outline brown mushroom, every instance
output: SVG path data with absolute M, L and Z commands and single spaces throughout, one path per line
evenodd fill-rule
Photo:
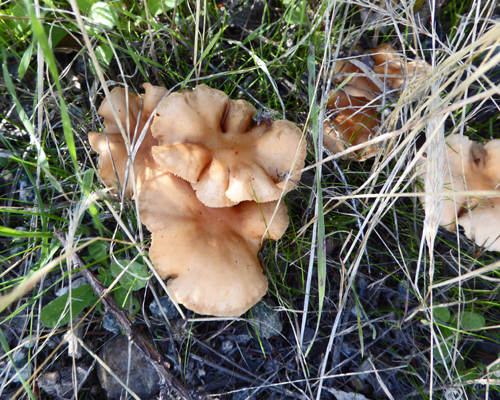
M 430 68 L 430 65 L 423 61 L 411 61 L 405 66 L 403 57 L 390 45 L 386 44 L 383 44 L 374 49 L 368 50 L 364 53 L 369 54 L 373 57 L 375 64 L 374 71 L 383 81 L 386 76 L 385 83 L 390 89 L 399 89 L 404 83 L 424 76 Z
M 332 92 L 327 107 L 333 113 L 332 117 L 327 119 L 324 123 L 324 133 L 323 142 L 325 146 L 334 153 L 344 151 L 347 147 L 364 143 L 374 137 L 380 124 L 376 105 L 367 105 L 368 101 L 363 97 L 350 96 L 345 91 Z M 354 153 L 350 157 L 358 161 L 362 161 L 375 155 L 379 150 L 379 145 L 372 145 Z
M 293 123 L 286 121 L 267 121 L 258 125 L 253 123 L 252 119 L 256 112 L 255 108 L 244 100 L 230 100 L 226 94 L 201 84 L 193 91 L 171 94 L 159 108 L 152 126 L 153 135 L 159 142 L 159 146 L 153 147 L 153 156 L 162 169 L 172 173 L 190 182 L 200 200 L 209 207 L 226 207 L 245 201 L 257 199 L 261 202 L 273 201 L 293 188 L 301 177 L 299 171 L 303 168 L 306 151 L 305 143 L 301 137 L 301 131 Z
M 110 99 L 105 99 L 99 109 L 98 114 L 104 118 L 105 132 L 89 132 L 89 140 L 92 148 L 100 154 L 100 160 L 99 175 L 106 186 L 113 189 L 113 193 L 117 193 L 117 187 L 124 185 L 125 177 L 129 155 L 117 122 L 112 112 L 109 101 L 112 100 L 120 121 L 129 139 L 132 152 L 136 151 L 133 163 L 135 182 L 138 191 L 157 166 L 151 154 L 151 147 L 159 143 L 151 134 L 151 120 L 142 141 L 138 143 L 140 136 L 154 109 L 162 98 L 167 93 L 167 89 L 144 83 L 145 94 L 141 96 L 133 93 L 128 93 L 128 105 L 127 101 L 126 92 L 123 88 L 116 88 L 112 90 Z M 132 197 L 133 191 L 129 176 L 125 192 L 126 196 Z
M 377 133 L 381 122 L 377 108 L 383 105 L 376 98 L 381 94 L 384 87 L 391 89 L 399 89 L 405 81 L 417 76 L 423 76 L 429 66 L 424 62 L 420 63 L 412 62 L 408 63 L 405 70 L 404 60 L 392 46 L 384 44 L 374 49 L 365 51 L 363 55 L 366 68 L 373 68 L 373 75 L 366 74 L 360 67 L 354 65 L 353 61 L 343 60 L 336 62 L 334 69 L 335 75 L 333 83 L 343 83 L 341 90 L 332 90 L 327 106 L 330 116 L 324 122 L 324 146 L 334 153 L 342 152 L 351 145 L 359 145 L 374 137 Z M 376 145 L 372 145 L 343 158 L 351 158 L 357 161 L 363 161 L 376 155 L 380 150 L 382 143 Z M 373 82 L 370 76 L 374 79 L 380 79 L 379 86 Z M 404 74 L 408 70 L 408 77 Z M 366 60 L 367 56 L 371 60 Z M 352 78 L 350 74 L 355 74 Z M 344 81 L 350 78 L 348 82 Z
M 444 189 L 451 192 L 444 201 L 443 214 L 439 224 L 450 231 L 456 231 L 456 222 L 463 227 L 468 238 L 475 241 L 478 245 L 483 246 L 490 250 L 500 251 L 500 224 L 496 222 L 500 217 L 500 190 L 498 196 L 479 197 L 475 195 L 456 194 L 455 192 L 474 191 L 489 191 L 498 190 L 500 185 L 500 140 L 492 140 L 484 146 L 474 142 L 466 137 L 457 134 L 446 137 L 445 162 L 445 176 Z M 425 179 L 426 171 L 424 164 L 421 177 Z M 425 163 L 425 159 L 421 159 L 421 163 Z
M 382 44 L 373 49 L 364 51 L 360 61 L 367 57 L 371 57 L 372 67 L 374 74 L 391 89 L 399 89 L 405 81 L 424 76 L 426 72 L 430 69 L 430 65 L 423 61 L 409 61 L 405 67 L 404 59 L 397 50 L 388 44 Z M 334 83 L 341 83 L 350 77 L 350 80 L 343 87 L 348 94 L 358 97 L 365 97 L 371 100 L 381 93 L 381 89 L 367 76 L 363 70 L 348 60 L 341 60 L 335 63 L 334 70 L 335 76 L 333 80 Z M 350 74 L 355 74 L 351 79 Z M 366 63 L 367 67 L 371 63 Z
M 244 202 L 229 208 L 209 208 L 201 203 L 189 183 L 169 173 L 164 173 L 150 179 L 144 184 L 139 197 L 140 210 L 143 221 L 152 233 L 151 259 L 160 276 L 164 279 L 170 277 L 167 286 L 170 295 L 178 302 L 197 313 L 220 316 L 239 316 L 260 300 L 267 290 L 267 280 L 263 272 L 258 256 L 262 237 L 277 206 L 277 202 L 264 203 Z M 268 238 L 276 240 L 282 236 L 288 225 L 288 217 L 286 207 L 281 203 L 269 228 Z
M 355 76 L 358 74 L 364 74 L 363 70 L 346 60 L 335 62 L 334 71 L 336 76 L 332 81 L 339 84 L 348 79 L 350 80 L 342 86 L 342 89 L 349 95 L 357 97 L 363 97 L 371 101 L 379 91 L 377 85 L 371 81 L 367 76 Z M 351 74 L 355 74 L 352 78 L 350 78 Z

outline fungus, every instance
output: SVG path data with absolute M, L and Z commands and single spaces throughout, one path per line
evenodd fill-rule
M 269 121 L 256 125 L 252 125 L 252 119 L 256 112 L 255 108 L 244 100 L 230 100 L 226 94 L 202 84 L 193 91 L 171 94 L 158 109 L 152 127 L 153 134 L 160 144 L 152 149 L 153 157 L 163 170 L 170 172 L 190 182 L 200 200 L 209 207 L 227 207 L 246 201 L 257 199 L 261 202 L 277 200 L 282 194 L 291 190 L 300 178 L 300 171 L 303 167 L 306 153 L 305 142 L 301 140 L 301 130 L 289 121 Z M 292 169 L 296 153 L 297 159 Z
M 335 75 L 333 82 L 343 85 L 339 91 L 334 90 L 330 93 L 327 108 L 334 116 L 324 121 L 324 146 L 334 153 L 343 152 L 348 146 L 361 144 L 371 139 L 376 135 L 381 122 L 377 109 L 383 106 L 377 98 L 384 92 L 384 88 L 399 89 L 406 80 L 410 80 L 417 76 L 422 77 L 429 66 L 424 62 L 408 62 L 405 69 L 404 60 L 392 46 L 385 44 L 364 52 L 359 62 L 344 60 L 336 62 L 334 68 Z M 357 161 L 363 161 L 376 155 L 382 146 L 382 143 L 369 147 L 343 158 L 352 158 Z M 367 75 L 366 71 L 373 73 Z M 349 78 L 348 82 L 344 81 Z
M 323 143 L 331 152 L 336 153 L 343 151 L 349 146 L 361 144 L 372 138 L 376 133 L 380 124 L 376 106 L 368 106 L 366 98 L 350 96 L 343 91 L 340 91 L 335 93 L 331 94 L 327 107 L 329 110 L 335 110 L 332 119 L 327 119 L 324 123 L 324 132 Z M 379 150 L 380 144 L 376 144 L 365 148 L 354 153 L 356 161 L 361 161 L 374 156 Z
M 444 189 L 453 192 L 444 200 L 443 213 L 439 224 L 450 231 L 455 231 L 457 223 L 463 227 L 466 236 L 477 244 L 492 250 L 500 251 L 500 226 L 494 222 L 500 216 L 500 197 L 481 197 L 453 193 L 468 191 L 490 191 L 499 189 L 500 181 L 500 140 L 492 140 L 484 146 L 458 134 L 447 136 L 445 154 L 445 176 Z M 425 178 L 426 173 L 424 157 L 419 164 L 424 164 L 420 177 Z
M 376 77 L 390 89 L 398 89 L 402 86 L 404 82 L 415 78 L 424 76 L 430 66 L 425 61 L 410 61 L 405 65 L 403 57 L 391 45 L 383 44 L 375 48 L 364 51 L 359 62 L 365 64 L 368 70 L 373 71 L 372 78 Z M 351 73 L 355 75 L 342 87 L 350 95 L 358 97 L 366 97 L 366 99 L 371 100 L 378 96 L 381 92 L 381 88 L 367 76 L 365 72 L 351 60 L 341 60 L 335 63 L 334 69 L 335 77 L 332 82 L 340 84 L 350 77 Z
M 247 201 L 229 208 L 208 208 L 200 202 L 191 186 L 188 182 L 168 173 L 162 173 L 150 179 L 144 184 L 139 197 L 141 215 L 144 223 L 152 233 L 152 245 L 150 251 L 150 256 L 155 268 L 163 279 L 170 277 L 167 288 L 171 297 L 188 308 L 198 313 L 219 316 L 239 316 L 260 300 L 267 290 L 267 280 L 263 272 L 258 256 L 262 237 L 277 205 L 277 202 L 259 203 Z M 281 203 L 268 231 L 268 238 L 276 240 L 282 236 L 288 225 L 287 207 Z
M 385 84 L 392 89 L 398 89 L 405 83 L 414 79 L 423 77 L 430 69 L 430 65 L 424 61 L 411 61 L 404 64 L 404 59 L 391 45 L 383 44 L 374 49 L 368 50 L 364 53 L 370 54 L 374 61 L 374 71 L 376 75 L 380 77 L 383 82 L 385 77 Z
M 89 139 L 91 146 L 100 156 L 99 176 L 107 187 L 112 188 L 113 193 L 117 193 L 118 182 L 121 188 L 124 183 L 129 155 L 117 122 L 112 112 L 109 100 L 111 99 L 117 112 L 120 121 L 130 141 L 132 152 L 137 150 L 133 162 L 135 181 L 138 193 L 141 186 L 157 167 L 151 153 L 151 147 L 159 143 L 151 134 L 151 127 L 149 126 L 141 143 L 137 142 L 151 114 L 163 96 L 167 93 L 167 89 L 144 83 L 145 94 L 140 96 L 133 93 L 128 93 L 128 107 L 126 100 L 126 91 L 122 88 L 116 88 L 111 91 L 110 99 L 106 98 L 101 105 L 98 111 L 99 116 L 104 117 L 105 133 L 99 132 L 89 132 Z M 132 197 L 133 189 L 129 177 L 124 195 Z
M 125 182 L 127 161 L 132 155 L 135 181 L 142 220 L 152 233 L 150 256 L 155 268 L 163 279 L 170 278 L 166 286 L 173 299 L 198 313 L 220 316 L 239 316 L 260 300 L 267 290 L 267 282 L 258 257 L 261 241 L 269 222 L 273 220 L 267 232 L 266 238 L 277 240 L 283 235 L 288 225 L 287 207 L 282 203 L 264 201 L 279 198 L 282 192 L 290 190 L 301 176 L 297 171 L 303 168 L 306 149 L 299 129 L 287 121 L 278 121 L 251 127 L 255 109 L 247 102 L 229 100 L 225 93 L 202 86 L 191 92 L 174 95 L 174 99 L 151 115 L 167 90 L 145 84 L 146 93 L 142 96 L 129 93 L 127 106 L 124 89 L 113 89 L 110 97 L 131 143 L 131 155 L 129 155 L 107 98 L 98 111 L 104 119 L 106 133 L 88 133 L 91 146 L 100 154 L 100 175 L 103 182 L 117 194 L 117 187 Z M 210 208 L 199 201 L 193 187 L 206 197 L 212 198 L 210 189 L 220 194 L 221 183 L 228 183 L 222 197 L 229 200 L 217 203 L 217 207 L 239 203 L 235 206 L 223 208 Z M 298 161 L 290 173 L 283 170 L 291 165 L 298 147 Z M 130 178 L 125 193 L 133 195 Z M 146 129 L 146 124 L 151 117 L 154 123 Z M 249 201 L 255 198 L 253 191 L 261 202 Z M 285 187 L 287 173 L 291 179 Z M 180 177 L 170 174 L 170 168 Z
M 348 82 L 343 85 L 343 90 L 349 95 L 357 97 L 364 97 L 369 100 L 374 99 L 374 94 L 378 92 L 377 85 L 371 81 L 368 77 L 360 75 L 364 74 L 363 70 L 348 60 L 343 60 L 335 63 L 334 70 L 335 75 L 333 82 L 338 84 L 342 83 L 349 78 L 351 74 L 355 74 Z M 372 61 L 370 57 L 368 62 Z

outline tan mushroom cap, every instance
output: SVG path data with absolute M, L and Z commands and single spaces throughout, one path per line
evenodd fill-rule
M 367 76 L 354 76 L 341 88 L 349 95 L 357 97 L 364 97 L 367 99 L 372 100 L 379 91 L 377 85 L 371 81 Z M 347 60 L 343 60 L 335 63 L 334 69 L 335 75 L 340 74 L 332 81 L 336 83 L 341 83 L 349 78 L 350 74 L 365 74 L 362 70 Z
M 376 106 L 371 105 L 367 105 L 368 101 L 364 98 L 350 96 L 343 91 L 333 92 L 330 93 L 330 98 L 327 108 L 333 112 L 333 117 L 324 122 L 324 130 L 323 143 L 331 152 L 336 153 L 343 151 L 349 146 L 361 144 L 371 139 L 376 135 L 380 122 L 377 112 Z M 352 158 L 358 161 L 362 161 L 375 155 L 379 150 L 379 145 L 373 145 L 357 151 L 344 158 Z
M 465 234 L 470 240 L 474 240 L 476 244 L 485 248 L 490 251 L 500 251 L 500 230 L 499 226 L 500 218 L 500 198 L 487 198 L 482 201 L 471 211 L 471 215 L 466 214 L 460 218 L 459 223 L 464 229 Z
M 430 69 L 430 65 L 424 61 L 409 61 L 405 67 L 404 59 L 390 44 L 383 44 L 374 49 L 368 50 L 367 49 L 366 54 L 371 54 L 375 62 L 374 72 L 384 81 L 384 77 L 386 77 L 385 84 L 392 89 L 398 89 L 406 82 L 423 77 Z
M 355 76 L 347 83 L 343 82 L 352 74 L 365 74 L 361 69 L 348 60 L 342 60 L 335 63 L 334 71 L 336 75 L 333 80 L 336 83 L 344 83 L 339 92 L 331 91 L 327 109 L 332 112 L 333 118 L 324 120 L 324 144 L 331 152 L 336 153 L 343 151 L 350 145 L 359 145 L 374 137 L 377 133 L 381 122 L 376 108 L 381 105 L 377 98 L 382 93 L 380 88 L 367 76 Z M 405 66 L 403 57 L 390 45 L 383 44 L 373 49 L 364 52 L 365 58 L 368 54 L 373 60 L 373 72 L 388 89 L 399 89 L 405 82 L 424 75 L 430 66 L 424 62 L 410 62 Z M 379 151 L 383 144 L 376 144 L 342 158 L 351 158 L 357 161 L 363 161 L 376 155 Z M 370 105 L 367 104 L 375 99 Z
M 500 186 L 500 140 L 493 140 L 483 146 L 470 140 L 469 138 L 457 134 L 447 136 L 445 154 L 445 178 L 444 189 L 452 192 L 498 190 Z M 466 236 L 477 244 L 491 250 L 500 251 L 500 197 L 487 197 L 483 198 L 472 195 L 468 196 L 452 193 L 445 199 L 443 213 L 440 224 L 450 231 L 456 230 L 456 222 L 464 228 Z M 425 178 L 426 171 L 424 166 L 421 177 Z
M 223 316 L 239 316 L 259 301 L 267 290 L 267 281 L 259 261 L 258 254 L 266 227 L 263 217 L 269 223 L 278 202 L 263 203 L 259 205 L 255 202 L 243 202 L 236 206 L 228 208 L 210 208 L 205 206 L 198 200 L 194 191 L 189 183 L 169 173 L 164 173 L 149 180 L 144 184 L 139 197 L 141 215 L 144 223 L 152 233 L 152 245 L 150 251 L 150 256 L 155 268 L 163 279 L 171 277 L 167 284 L 169 294 L 178 302 L 200 314 Z M 286 207 L 281 203 L 269 230 L 269 238 L 276 240 L 284 234 L 289 222 Z
M 252 117 L 257 113 L 253 106 L 242 100 L 230 100 L 226 94 L 201 84 L 193 91 L 171 94 L 158 109 L 152 128 L 153 135 L 158 139 L 160 145 L 153 148 L 153 156 L 162 169 L 183 178 L 191 183 L 199 199 L 208 207 L 228 207 L 244 201 L 257 199 L 262 202 L 277 200 L 283 192 L 287 192 L 293 188 L 300 179 L 299 171 L 303 168 L 306 152 L 305 142 L 301 140 L 301 130 L 289 121 L 273 121 L 269 126 L 265 121 L 258 126 L 252 124 Z M 291 168 L 298 148 L 297 160 L 292 170 Z M 289 174 L 290 179 L 286 185 L 285 181 Z
M 127 134 L 130 141 L 132 151 L 137 150 L 133 164 L 136 185 L 139 192 L 141 186 L 157 167 L 151 153 L 151 147 L 158 144 L 157 138 L 152 137 L 150 125 L 141 143 L 137 149 L 137 142 L 151 114 L 163 96 L 167 93 L 167 88 L 157 87 L 144 83 L 145 94 L 141 96 L 133 93 L 128 93 L 128 106 L 126 98 L 126 91 L 122 88 L 116 88 L 111 91 L 111 99 L 117 111 L 118 117 Z M 118 193 L 117 188 L 117 182 L 123 187 L 128 160 L 128 153 L 121 133 L 110 106 L 109 99 L 106 98 L 99 109 L 98 114 L 104 118 L 105 132 L 89 132 L 89 140 L 92 148 L 100 154 L 99 176 L 107 187 L 112 188 L 114 193 Z M 133 191 L 129 176 L 125 193 L 128 197 L 132 197 Z
M 389 44 L 382 44 L 374 48 L 363 52 L 364 55 L 370 55 L 374 63 L 373 73 L 391 89 L 399 89 L 404 83 L 416 78 L 424 76 L 431 67 L 424 61 L 410 61 L 405 65 L 403 56 Z M 381 91 L 379 87 L 367 76 L 354 76 L 342 88 L 350 95 L 358 97 L 364 97 L 370 100 L 374 99 Z M 341 60 L 335 63 L 334 70 L 336 76 L 333 81 L 336 83 L 344 82 L 352 73 L 359 74 L 364 74 L 363 71 L 348 60 Z
M 387 75 L 400 74 L 401 70 L 401 58 L 396 50 L 391 45 L 383 44 L 371 50 L 364 51 L 363 54 L 371 56 L 374 64 L 374 72 L 384 83 L 384 77 L 386 73 L 386 64 L 388 68 Z M 342 88 L 348 95 L 356 97 L 364 97 L 369 100 L 374 99 L 382 90 L 367 76 L 353 76 Z M 348 60 L 342 60 L 335 63 L 334 72 L 336 76 L 333 80 L 334 83 L 341 83 L 348 79 L 351 74 L 365 74 L 365 72 Z M 386 82 L 387 86 L 393 88 L 394 79 L 388 78 Z

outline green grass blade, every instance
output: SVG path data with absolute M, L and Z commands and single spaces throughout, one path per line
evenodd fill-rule
M 36 42 L 36 40 L 32 40 L 28 48 L 24 53 L 21 60 L 18 71 L 19 79 L 23 78 L 29 66 L 29 64 L 31 60 L 32 55 L 34 46 Z
M 181 90 L 183 88 L 184 88 L 189 81 L 191 77 L 198 67 L 199 65 L 205 58 L 216 44 L 221 36 L 222 30 L 219 30 L 203 52 L 200 58 L 196 64 L 191 70 L 182 84 Z
M 322 175 L 321 164 L 316 169 L 316 208 L 318 215 L 317 224 L 315 224 L 317 231 L 317 258 L 318 280 L 318 320 L 315 331 L 315 338 L 318 333 L 321 321 L 321 316 L 324 302 L 326 278 L 326 260 L 325 237 L 325 220 L 323 210 L 323 204 L 321 184 L 321 179 Z M 316 163 L 320 163 L 322 156 L 322 139 L 319 134 L 319 122 L 318 118 L 319 108 L 317 104 L 316 91 L 315 49 L 311 43 L 309 47 L 307 62 L 309 76 L 308 89 L 312 130 L 313 136 Z M 313 339 L 310 345 L 306 352 L 306 357 L 314 343 Z M 314 242 L 311 246 L 315 246 Z
M 34 232 L 18 231 L 18 230 L 3 226 L 0 226 L 0 237 L 10 237 L 29 238 L 27 237 L 34 238 L 52 238 L 54 237 L 52 233 L 46 232 Z
M 26 381 L 23 379 L 16 366 L 11 354 L 9 354 L 8 357 L 10 360 L 14 369 L 15 369 L 22 384 L 25 390 L 29 397 L 33 400 L 37 400 Z M 0 343 L 4 349 L 5 353 L 9 353 L 10 349 L 6 339 L 2 330 L 1 328 L 0 331 Z M 29 367 L 29 363 L 27 367 L 28 369 Z
M 77 178 L 79 179 L 78 167 L 75 143 L 70 119 L 64 98 L 59 75 L 54 55 L 48 41 L 47 37 L 43 28 L 35 14 L 35 6 L 27 0 L 25 0 L 26 9 L 29 10 L 29 15 L 35 37 L 40 45 L 44 58 L 58 91 L 60 99 L 60 107 L 61 117 L 66 144 L 75 169 Z

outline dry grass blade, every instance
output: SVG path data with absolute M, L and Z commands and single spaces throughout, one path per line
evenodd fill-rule
M 74 268 L 82 268 L 82 273 L 87 281 L 98 297 L 102 300 L 107 311 L 111 313 L 117 320 L 131 342 L 133 342 L 143 353 L 147 357 L 158 373 L 160 378 L 160 386 L 165 394 L 172 391 L 183 400 L 202 400 L 206 397 L 196 395 L 185 388 L 184 385 L 173 376 L 168 368 L 168 363 L 163 360 L 161 356 L 142 335 L 137 328 L 133 326 L 125 314 L 117 305 L 114 300 L 109 297 L 106 290 L 100 281 L 88 270 L 84 268 L 85 263 L 75 251 L 71 256 L 73 262 Z M 61 232 L 56 232 L 55 235 L 65 247 L 69 244 Z M 99 363 L 103 361 L 97 358 Z
M 204 395 L 238 400 L 281 396 L 304 399 L 343 398 L 494 398 L 500 348 L 499 254 L 468 239 L 468 230 L 441 228 L 443 203 L 453 198 L 497 198 L 497 181 L 491 190 L 449 190 L 445 138 L 455 134 L 482 144 L 500 137 L 500 10 L 493 0 L 401 1 L 344 0 L 311 2 L 306 0 L 248 1 L 129 0 L 126 5 L 112 1 L 52 1 L 27 0 L 4 2 L 0 18 L 0 40 L 5 51 L 0 101 L 0 325 L 5 352 L 0 354 L 0 397 L 49 396 L 41 378 L 67 368 L 71 395 L 78 398 L 105 397 L 94 368 L 113 334 L 111 317 L 101 313 L 97 298 L 74 298 L 74 293 L 87 293 L 81 271 L 71 268 L 71 257 L 80 252 L 79 266 L 104 284 L 96 290 L 114 311 L 131 337 L 138 328 L 154 344 L 141 346 L 156 361 L 156 350 L 166 358 L 156 363 L 164 380 L 169 380 L 166 361 L 185 398 L 201 387 Z M 128 188 L 134 199 L 125 197 L 126 184 L 119 196 L 102 192 L 96 174 L 98 157 L 89 145 L 88 133 L 105 131 L 98 109 L 114 87 L 124 88 L 129 99 L 143 92 L 143 82 L 167 88 L 167 93 L 191 89 L 202 83 L 256 106 L 261 123 L 271 124 L 282 116 L 300 126 L 310 153 L 299 184 L 279 200 L 289 208 L 290 228 L 279 242 L 264 242 L 259 257 L 269 282 L 268 293 L 252 312 L 234 319 L 198 315 L 168 300 L 167 282 L 159 276 L 149 258 L 151 234 L 142 226 L 137 188 Z M 115 103 L 110 113 L 117 120 L 126 150 L 126 175 L 134 186 L 137 170 L 133 168 L 155 113 L 140 131 Z M 361 127 L 376 126 L 365 143 L 348 146 L 355 138 L 343 139 L 344 151 L 333 153 L 323 147 L 324 126 L 340 133 L 340 119 L 349 113 L 361 119 Z M 327 106 L 331 92 L 349 94 L 349 106 Z M 365 78 L 374 92 L 365 103 L 351 100 L 366 91 L 355 84 Z M 65 332 L 69 330 L 72 344 L 85 351 L 79 359 L 74 348 L 66 350 Z M 67 248 L 53 238 L 52 230 L 67 232 Z M 373 158 L 356 162 L 372 148 L 380 150 Z M 347 61 L 355 71 L 332 73 Z M 474 213 L 471 201 L 461 212 Z M 382 52 L 385 60 L 381 67 L 376 60 Z

